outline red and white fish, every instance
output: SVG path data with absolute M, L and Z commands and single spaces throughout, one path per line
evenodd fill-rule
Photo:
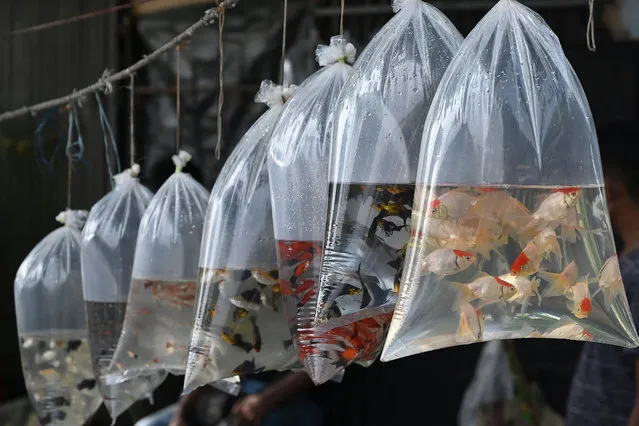
M 576 284 L 578 276 L 577 264 L 573 261 L 560 273 L 552 273 L 545 271 L 537 271 L 540 277 L 548 282 L 548 284 L 542 292 L 542 297 L 549 297 L 564 296 L 570 289 L 570 288 Z
M 447 248 L 443 248 L 435 250 L 423 258 L 421 262 L 421 267 L 422 273 L 432 273 L 443 276 L 453 275 L 454 274 L 465 270 L 475 263 L 476 259 L 475 255 L 467 251 Z
M 567 304 L 568 309 L 572 312 L 574 316 L 580 319 L 587 318 L 592 310 L 592 306 L 591 297 L 588 285 L 588 279 L 586 276 L 586 279 L 575 284 L 566 295 L 568 299 Z
M 514 235 L 531 222 L 532 218 L 530 211 L 526 208 L 524 204 L 506 192 L 495 188 L 480 188 L 481 194 L 468 213 L 484 218 L 494 219 L 498 221 L 506 235 Z
M 430 202 L 428 216 L 440 219 L 456 219 L 461 218 L 476 201 L 477 197 L 462 190 L 454 189 L 448 191 Z
M 543 333 L 536 331 L 525 337 L 532 338 L 541 338 L 562 339 L 577 340 L 590 341 L 593 339 L 593 335 L 587 331 L 586 331 L 584 327 L 576 323 L 572 320 L 564 319 L 558 323 L 557 327 Z
M 550 228 L 545 228 L 534 237 L 525 247 L 513 263 L 511 269 L 512 274 L 518 276 L 528 276 L 537 272 L 543 259 L 547 257 L 552 253 L 556 254 L 559 259 L 561 259 L 561 249 L 555 232 Z
M 459 283 L 453 283 L 458 290 L 458 296 L 452 310 L 458 310 L 463 303 L 470 302 L 479 299 L 479 303 L 475 309 L 480 309 L 488 305 L 508 300 L 516 294 L 517 290 L 513 285 L 505 281 L 500 278 L 489 275 L 484 275 L 467 284 Z
M 442 248 L 454 248 L 476 252 L 489 260 L 491 251 L 497 251 L 499 247 L 508 243 L 508 237 L 497 220 L 477 217 L 476 216 L 459 219 L 457 229 L 450 229 L 456 233 L 451 233 L 449 239 L 440 239 Z
M 559 224 L 564 224 L 575 207 L 581 194 L 581 189 L 574 187 L 568 188 L 560 188 L 554 189 L 552 193 L 544 199 L 537 210 L 533 213 L 531 222 L 522 229 L 519 236 L 520 243 L 524 242 L 543 228 L 549 227 L 554 230 Z
M 469 303 L 463 303 L 460 307 L 459 322 L 455 337 L 455 342 L 463 344 L 473 343 L 479 341 L 483 338 L 484 328 L 485 327 L 483 315 L 481 311 L 477 310 Z
M 608 259 L 604 264 L 599 275 L 599 285 L 600 289 L 595 293 L 596 295 L 599 291 L 603 291 L 605 308 L 609 310 L 616 297 L 623 292 L 624 288 L 617 255 L 615 254 Z
M 536 295 L 538 299 L 538 306 L 541 302 L 541 296 L 539 293 L 539 288 L 540 280 L 537 278 L 531 280 L 523 276 L 518 276 L 511 274 L 506 274 L 499 276 L 499 278 L 511 284 L 515 287 L 516 291 L 515 295 L 509 298 L 507 302 L 517 303 L 521 304 L 521 314 L 525 313 L 533 295 Z

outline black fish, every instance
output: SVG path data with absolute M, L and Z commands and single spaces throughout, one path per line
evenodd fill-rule
M 95 386 L 96 384 L 96 380 L 94 379 L 83 379 L 76 387 L 78 391 L 80 391 L 84 389 L 92 390 Z
M 240 293 L 240 296 L 245 300 L 252 303 L 261 303 L 261 293 L 259 289 L 250 289 L 252 290 L 247 290 Z
M 344 284 L 335 298 L 346 295 L 351 295 L 353 296 L 358 294 L 361 293 L 362 289 L 358 287 L 354 286 L 350 284 Z
M 58 397 L 54 397 L 50 400 L 53 405 L 57 407 L 64 406 L 70 406 L 72 402 L 68 399 L 62 396 L 56 396 Z
M 67 347 L 66 349 L 67 353 L 77 350 L 82 344 L 82 341 L 80 340 L 72 340 L 68 342 Z
M 382 290 L 379 279 L 374 276 L 362 275 L 361 272 L 361 264 L 359 264 L 357 273 L 365 293 L 363 294 L 360 309 L 370 306 L 374 307 L 382 305 L 385 301 L 390 290 Z
M 55 411 L 53 412 L 47 413 L 47 415 L 41 418 L 40 421 L 42 426 L 46 426 L 52 422 L 58 421 L 62 421 L 66 419 L 66 413 L 62 411 Z
M 403 260 L 405 260 L 401 257 L 397 257 L 397 258 L 387 263 L 387 265 L 391 267 L 397 271 L 399 271 L 403 264 Z
M 262 342 L 259 328 L 257 324 L 257 318 L 253 315 L 250 319 L 252 325 L 253 333 L 253 348 L 254 348 L 256 352 L 260 352 L 262 346 Z
M 233 370 L 232 375 L 243 375 L 253 373 L 257 373 L 261 372 L 264 368 L 256 368 L 255 362 L 253 358 L 252 360 L 246 360 Z
M 242 319 L 248 314 L 248 310 L 242 308 L 236 307 L 233 313 L 233 317 L 234 321 L 238 321 Z
M 241 334 L 229 332 L 230 331 L 223 331 L 222 334 L 222 338 L 229 344 L 243 350 L 248 353 L 253 349 L 253 345 L 250 343 L 244 340 Z

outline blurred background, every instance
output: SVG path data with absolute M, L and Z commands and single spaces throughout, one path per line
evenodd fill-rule
M 0 112 L 67 94 L 96 81 L 105 69 L 117 70 L 126 67 L 163 44 L 195 22 L 215 2 L 200 0 L 150 0 L 78 22 L 24 34 L 11 34 L 23 28 L 129 3 L 125 0 L 3 0 L 0 7 Z M 219 51 L 217 23 L 195 33 L 180 55 L 181 103 L 181 145 L 194 156 L 187 169 L 210 190 L 222 165 L 242 135 L 266 107 L 252 102 L 262 79 L 278 80 L 282 44 L 283 0 L 241 0 L 227 15 L 224 30 L 224 94 L 221 157 L 216 160 Z M 13 282 L 18 265 L 38 241 L 56 226 L 55 215 L 66 207 L 67 172 L 64 146 L 66 115 L 53 111 L 0 123 L 0 284 L 3 288 L 0 309 L 4 314 L 0 332 L 0 424 L 25 425 L 25 391 L 20 364 L 13 301 Z M 456 415 L 463 394 L 473 374 L 481 344 L 418 355 L 389 363 L 378 363 L 368 369 L 350 368 L 342 384 L 331 391 L 331 424 L 350 426 L 412 423 L 417 415 L 435 425 L 456 425 Z M 618 118 L 635 116 L 639 100 L 639 3 L 635 0 L 595 0 L 596 54 L 586 49 L 587 0 L 520 0 L 541 14 L 558 36 L 585 89 L 598 127 Z M 141 165 L 143 182 L 155 191 L 174 169 L 170 157 L 175 152 L 176 116 L 176 53 L 172 50 L 137 74 L 135 92 L 136 161 Z M 298 84 L 319 67 L 314 60 L 315 47 L 339 32 L 340 0 L 288 0 L 286 80 Z M 526 378 L 538 385 L 548 404 L 562 415 L 580 346 L 577 342 L 531 340 L 514 344 Z M 86 154 L 74 167 L 72 208 L 88 209 L 110 189 L 96 101 L 89 96 L 78 109 Z M 344 24 L 346 36 L 360 51 L 393 14 L 389 0 L 346 0 Z M 122 81 L 102 100 L 116 134 L 121 163 L 129 167 L 129 82 Z M 484 0 L 433 0 L 465 36 L 496 1 Z M 181 378 L 171 377 L 156 393 L 156 405 L 139 402 L 116 423 L 129 426 L 144 415 L 175 401 L 181 392 Z M 91 420 L 94 425 L 111 423 L 103 409 Z

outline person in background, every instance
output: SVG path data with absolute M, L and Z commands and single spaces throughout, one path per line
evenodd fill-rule
M 606 344 L 585 343 L 573 381 L 567 405 L 566 426 L 639 426 L 639 348 L 630 349 Z M 599 132 L 600 149 L 604 173 L 606 194 L 612 225 L 617 238 L 620 268 L 632 314 L 635 324 L 639 324 L 639 158 L 638 153 L 639 125 L 636 119 L 631 120 L 621 120 L 607 126 Z
M 211 386 L 203 386 L 180 398 L 179 402 L 138 421 L 135 426 L 212 426 L 224 424 L 235 426 L 322 426 L 324 416 L 321 408 L 314 400 L 314 385 L 306 373 L 302 371 L 293 373 L 284 373 L 268 372 L 242 378 L 241 382 L 242 388 L 239 398 L 225 394 Z

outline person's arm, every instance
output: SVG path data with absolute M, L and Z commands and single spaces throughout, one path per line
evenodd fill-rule
M 639 361 L 637 359 L 635 369 L 635 379 L 636 383 L 635 398 L 634 406 L 629 422 L 629 426 L 639 426 Z
M 314 385 L 307 373 L 303 371 L 299 371 L 291 374 L 271 385 L 258 394 L 245 396 L 234 405 L 232 409 L 232 414 L 243 426 L 248 424 L 258 426 L 269 411 L 295 397 L 305 393 L 313 389 Z
M 199 397 L 203 390 L 203 386 L 194 390 L 188 394 L 180 397 L 176 411 L 175 411 L 170 423 L 169 426 L 184 426 L 185 422 L 184 413 L 188 412 L 193 409 L 195 402 Z

